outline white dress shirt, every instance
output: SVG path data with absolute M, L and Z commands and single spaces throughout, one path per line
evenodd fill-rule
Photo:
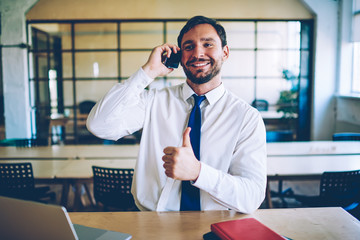
M 173 211 L 178 211 L 180 207 L 181 181 L 166 177 L 162 162 L 163 149 L 169 146 L 182 147 L 182 136 L 187 125 L 189 116 L 194 103 L 192 96 L 194 93 L 187 83 L 159 90 L 154 89 L 148 90 L 144 89 L 153 81 L 141 68 L 125 82 L 116 85 L 96 104 L 90 113 L 87 122 L 87 126 L 90 132 L 101 138 L 115 140 L 143 128 L 138 157 L 133 178 L 132 191 L 136 204 L 140 210 Z M 192 184 L 200 189 L 201 210 L 217 210 L 232 209 L 245 213 L 251 213 L 259 207 L 265 197 L 266 179 L 266 134 L 263 121 L 258 111 L 230 92 L 222 85 L 205 94 L 206 98 L 201 104 L 202 118 L 200 154 L 201 169 L 198 179 Z

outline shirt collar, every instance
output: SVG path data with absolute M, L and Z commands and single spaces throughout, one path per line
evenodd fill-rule
M 210 105 L 214 104 L 215 103 L 222 97 L 225 92 L 225 89 L 223 84 L 222 82 L 219 86 L 205 94 L 206 98 L 206 99 Z M 190 98 L 191 98 L 194 93 L 195 95 L 195 93 L 188 84 L 186 81 L 183 85 L 182 94 L 183 96 L 183 100 L 186 101 Z

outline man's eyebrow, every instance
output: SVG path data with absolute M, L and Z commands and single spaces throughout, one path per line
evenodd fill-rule
M 208 41 L 212 42 L 215 42 L 215 39 L 210 37 L 208 38 L 201 38 L 200 41 L 203 42 L 210 42 Z M 188 40 L 184 42 L 183 45 L 190 44 L 194 42 L 193 40 Z
M 215 42 L 215 39 L 214 39 L 210 37 L 208 38 L 201 38 L 200 41 L 208 41 Z

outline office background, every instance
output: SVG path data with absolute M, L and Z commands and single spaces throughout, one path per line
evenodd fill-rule
M 50 0 L 6 0 L 1 2 L 1 83 L 1 102 L 4 107 L 2 120 L 3 130 L 2 139 L 40 137 L 47 135 L 50 115 L 62 114 L 69 117 L 71 124 L 64 130 L 70 143 L 81 143 L 82 137 L 89 138 L 80 119 L 80 104 L 85 101 L 96 101 L 114 84 L 127 78 L 145 62 L 152 48 L 165 42 L 175 42 L 179 30 L 187 19 L 195 15 L 203 15 L 219 19 L 227 30 L 231 52 L 229 61 L 224 64 L 223 75 L 225 85 L 239 96 L 251 104 L 256 99 L 266 99 L 269 114 L 264 117 L 269 119 L 267 126 L 269 131 L 277 130 L 293 132 L 293 140 L 330 140 L 334 132 L 360 132 L 360 120 L 359 88 L 355 83 L 356 70 L 354 48 L 358 44 L 353 41 L 357 31 L 352 18 L 360 15 L 352 8 L 356 1 L 304 0 L 251 0 L 201 1 L 142 1 Z M 161 87 L 177 84 L 185 79 L 181 69 L 166 77 L 156 80 L 150 87 Z M 282 106 L 281 117 L 276 112 Z

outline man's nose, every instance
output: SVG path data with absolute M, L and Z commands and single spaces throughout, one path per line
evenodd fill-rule
M 193 54 L 194 57 L 199 58 L 203 58 L 204 56 L 204 49 L 201 47 L 195 47 Z

